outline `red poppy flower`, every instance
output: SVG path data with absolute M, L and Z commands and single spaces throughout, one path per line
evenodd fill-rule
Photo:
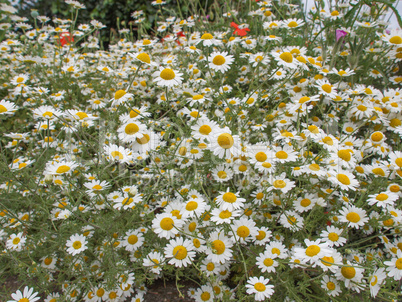
M 246 36 L 248 31 L 250 31 L 250 29 L 248 28 L 240 29 L 238 25 L 234 22 L 231 22 L 230 26 L 235 28 L 235 31 L 233 32 L 234 36 L 236 34 L 240 36 Z
M 74 42 L 74 37 L 69 34 L 71 33 L 67 32 L 62 32 L 60 35 L 60 37 L 59 41 L 62 46 L 63 46 L 72 42 Z

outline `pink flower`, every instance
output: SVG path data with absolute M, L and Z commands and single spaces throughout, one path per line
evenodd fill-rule
M 337 42 L 342 38 L 344 37 L 349 33 L 347 32 L 346 31 L 337 29 L 336 32 L 336 40 Z

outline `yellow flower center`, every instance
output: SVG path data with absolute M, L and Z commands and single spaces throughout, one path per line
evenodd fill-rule
M 203 292 L 200 297 L 202 301 L 208 301 L 210 298 L 210 293 L 208 292 Z
M 173 255 L 175 255 L 174 257 L 179 260 L 182 260 L 187 257 L 187 250 L 184 246 L 180 245 L 178 246 L 176 246 L 173 250 Z
M 23 298 L 18 301 L 19 302 L 30 302 L 28 298 Z
M 223 241 L 219 240 L 214 240 L 212 243 L 212 248 L 216 251 L 215 253 L 219 255 L 223 254 L 225 250 L 225 245 Z
M 351 159 L 351 155 L 349 150 L 341 150 L 339 151 L 338 152 L 338 156 L 342 159 L 346 161 L 350 161 Z
M 83 244 L 79 241 L 75 241 L 72 245 L 73 248 L 76 249 L 80 249 L 82 245 Z
M 282 188 L 286 187 L 286 182 L 282 180 L 276 180 L 273 182 L 273 186 L 277 188 Z
M 17 237 L 13 239 L 12 243 L 15 245 L 16 245 L 20 242 L 20 238 L 18 237 Z
M 151 44 L 151 41 L 148 39 L 144 39 L 143 41 L 143 45 L 147 45 Z
M 210 262 L 209 262 L 206 267 L 208 271 L 213 271 L 215 267 L 214 263 Z
M 272 167 L 272 164 L 268 162 L 265 162 L 261 165 L 265 168 L 267 168 L 267 169 Z
M 293 55 L 289 52 L 284 52 L 278 57 L 284 61 L 288 63 L 292 63 L 293 61 Z
M 343 276 L 347 279 L 353 279 L 355 277 L 356 273 L 356 271 L 354 267 L 349 266 L 345 266 L 341 268 L 341 272 Z
M 223 196 L 222 197 L 223 201 L 229 203 L 235 203 L 237 199 L 236 195 L 234 193 L 228 192 L 226 194 L 225 192 Z
M 263 262 L 265 266 L 269 267 L 273 265 L 274 262 L 273 259 L 269 258 L 266 258 Z
M 199 128 L 199 132 L 203 135 L 208 135 L 212 130 L 210 126 L 208 125 L 203 125 Z
M 336 233 L 332 232 L 328 234 L 328 239 L 334 242 L 338 241 L 339 237 L 340 236 Z
M 166 68 L 160 73 L 160 77 L 164 80 L 168 81 L 174 79 L 175 77 L 175 73 L 172 69 L 168 68 Z
M 196 228 L 197 224 L 195 222 L 191 222 L 189 225 L 189 230 L 190 232 L 194 232 Z
M 356 223 L 360 221 L 361 219 L 359 215 L 355 212 L 351 212 L 347 214 L 346 217 L 347 220 L 353 223 Z
M 320 261 L 325 265 L 328 266 L 332 266 L 332 265 L 334 262 L 334 258 L 330 256 L 330 257 L 325 256 L 321 259 L 324 261 Z
M 24 80 L 24 78 L 22 77 L 18 77 L 16 81 L 18 83 L 22 83 Z
M 149 65 L 150 61 L 150 56 L 146 53 L 140 53 L 136 58 L 141 61 L 145 63 L 148 63 Z
M 280 255 L 281 253 L 279 249 L 277 248 L 272 248 L 271 252 L 274 254 Z
M 301 206 L 303 207 L 307 207 L 311 204 L 311 200 L 309 199 L 303 199 L 300 203 Z
M 57 173 L 61 174 L 69 171 L 70 169 L 70 167 L 66 165 L 62 165 L 56 170 L 56 174 Z
M 202 35 L 201 38 L 202 40 L 206 40 L 213 39 L 213 37 L 210 33 L 206 33 Z
M 226 210 L 222 211 L 221 211 L 219 215 L 220 218 L 222 219 L 226 219 L 231 217 L 232 215 L 232 213 L 230 211 Z
M 105 291 L 103 288 L 101 288 L 97 290 L 96 294 L 98 297 L 102 297 L 104 295 Z
M 8 111 L 6 107 L 2 105 L 0 105 L 0 113 L 3 113 Z
M 226 61 L 226 59 L 221 55 L 216 55 L 213 60 L 212 63 L 216 65 L 220 65 L 219 66 L 224 64 Z
M 224 171 L 219 171 L 217 174 L 217 176 L 221 179 L 226 179 L 227 177 L 227 173 Z
M 376 200 L 381 201 L 387 200 L 389 196 L 387 194 L 381 193 L 376 196 Z
M 305 254 L 310 257 L 316 256 L 321 250 L 321 248 L 317 245 L 311 245 L 306 249 Z
M 150 140 L 150 136 L 148 134 L 144 134 L 142 138 L 138 138 L 136 139 L 137 143 L 141 144 L 145 144 L 149 142 Z
M 396 260 L 395 265 L 397 269 L 402 270 L 402 258 L 400 258 Z
M 124 96 L 126 93 L 126 91 L 124 90 L 119 90 L 117 91 L 116 92 L 114 97 L 116 101 L 117 100 Z
M 245 237 L 249 236 L 250 232 L 249 228 L 245 226 L 240 226 L 237 230 L 237 235 L 242 238 L 247 238 Z
M 298 25 L 296 21 L 292 21 L 288 23 L 288 27 L 293 28 L 298 26 Z
M 121 152 L 117 151 L 113 151 L 112 150 L 111 155 L 114 160 L 117 156 L 120 160 L 123 159 L 123 154 Z
M 84 112 L 77 112 L 76 114 L 81 120 L 88 117 L 88 115 Z
M 376 131 L 378 132 L 374 132 L 371 136 L 371 140 L 373 140 L 375 142 L 379 142 L 383 139 L 384 135 L 383 136 L 382 132 Z
M 333 291 L 336 287 L 334 283 L 329 281 L 327 284 L 327 288 L 332 291 L 332 289 Z
M 164 218 L 160 221 L 160 226 L 162 229 L 167 231 L 172 229 L 174 224 L 174 223 L 173 219 L 172 219 L 168 217 Z
M 394 36 L 390 38 L 389 41 L 390 43 L 395 44 L 402 44 L 402 38 L 399 36 Z
M 97 190 L 101 190 L 102 188 L 103 187 L 99 185 L 95 185 L 95 187 L 94 185 L 92 189 Z
M 262 283 L 261 282 L 257 282 L 254 286 L 254 287 L 257 291 L 262 292 L 266 290 L 266 286 Z
M 233 146 L 234 142 L 234 140 L 232 136 L 228 133 L 223 133 L 219 135 L 217 139 L 217 143 L 220 144 L 218 145 L 224 149 L 229 149 Z
M 186 208 L 187 211 L 193 211 L 198 208 L 198 203 L 194 201 L 191 201 L 187 203 Z
M 256 237 L 257 240 L 261 240 L 265 239 L 266 235 L 266 232 L 261 230 L 260 230 L 258 235 Z
M 138 242 L 138 238 L 137 236 L 133 234 L 134 235 L 130 235 L 127 240 L 129 244 L 133 245 L 137 243 Z
M 260 162 L 265 162 L 267 158 L 267 155 L 263 152 L 258 152 L 255 156 L 256 160 Z
M 337 177 L 338 181 L 345 185 L 350 185 L 351 182 L 350 181 L 349 177 L 347 175 L 343 174 L 338 174 Z
M 323 84 L 321 87 L 323 90 L 324 91 L 327 93 L 331 93 L 332 89 L 332 86 L 329 84 Z
M 139 128 L 137 124 L 133 123 L 130 123 L 126 125 L 125 129 L 125 133 L 128 135 L 132 135 L 138 132 L 139 130 Z
M 288 158 L 288 154 L 284 151 L 279 151 L 276 153 L 276 157 L 280 159 L 286 159 Z
M 398 167 L 402 168 L 402 157 L 399 157 L 401 158 L 397 158 L 395 161 L 395 163 Z

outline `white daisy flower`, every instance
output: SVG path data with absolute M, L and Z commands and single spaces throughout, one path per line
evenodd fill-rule
M 221 232 L 215 231 L 210 234 L 209 241 L 211 242 L 211 246 L 207 246 L 206 253 L 208 259 L 215 263 L 224 263 L 232 258 L 232 250 L 230 249 L 233 245 L 233 241 Z
M 178 233 L 180 228 L 183 226 L 184 222 L 171 214 L 172 213 L 162 213 L 156 215 L 152 222 L 152 225 L 153 231 L 159 236 L 157 237 L 169 239 L 175 237 Z
M 35 288 L 30 288 L 27 286 L 26 285 L 22 293 L 19 289 L 16 293 L 12 293 L 11 296 L 14 300 L 10 300 L 7 302 L 33 302 L 37 301 L 41 299 L 40 297 L 36 297 L 38 294 L 38 292 L 33 293 L 34 289 Z
M 197 253 L 194 250 L 195 248 L 191 240 L 185 239 L 183 237 L 179 237 L 176 239 L 171 239 L 164 249 L 164 251 L 166 258 L 171 258 L 168 263 L 176 266 L 177 267 L 187 267 L 187 265 L 191 263 Z
M 258 278 L 256 277 L 250 277 L 247 281 L 246 287 L 247 289 L 247 294 L 255 294 L 255 298 L 254 296 L 255 301 L 263 301 L 271 297 L 274 292 L 274 286 L 272 285 L 268 285 L 269 279 L 267 279 L 262 276 Z
M 0 115 L 4 114 L 5 115 L 12 115 L 19 107 L 17 106 L 13 103 L 5 100 L 1 100 L 0 103 Z
M 357 229 L 364 225 L 369 220 L 366 214 L 366 211 L 360 208 L 356 207 L 352 205 L 347 205 L 342 208 L 339 212 L 339 218 L 340 222 L 348 223 L 349 226 Z
M 66 243 L 67 251 L 68 253 L 74 256 L 75 255 L 80 253 L 88 248 L 87 245 L 86 237 L 82 235 L 78 234 L 73 234 L 75 235 L 70 236 L 69 241 L 68 239 Z
M 167 87 L 172 87 L 176 85 L 180 85 L 181 84 L 183 79 L 182 77 L 183 73 L 178 72 L 170 68 L 165 68 L 161 67 L 160 70 L 153 73 L 154 80 L 158 86 Z
M 234 58 L 226 52 L 213 52 L 208 58 L 210 68 L 215 71 L 219 71 L 223 73 L 224 73 L 230 69 L 230 65 L 234 62 Z

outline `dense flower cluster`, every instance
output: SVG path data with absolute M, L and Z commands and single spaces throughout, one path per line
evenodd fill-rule
M 252 1 L 245 6 L 236 0 L 211 22 L 196 14 L 184 19 L 174 16 L 159 21 L 155 36 L 141 36 L 134 41 L 127 28 L 120 31 L 120 40 L 106 51 L 100 48 L 98 32 L 103 26 L 98 20 L 76 26 L 75 21 L 58 19 L 36 16 L 35 29 L 10 6 L 2 4 L 0 56 L 2 70 L 0 112 L 1 125 L 0 210 L 2 261 L 42 292 L 46 301 L 142 301 L 151 281 L 164 277 L 198 281 L 198 285 L 187 293 L 196 301 L 237 301 L 241 299 L 282 301 L 359 300 L 378 296 L 388 301 L 401 297 L 402 264 L 401 209 L 402 185 L 402 78 L 399 68 L 402 57 L 402 30 L 386 30 L 383 9 L 377 6 L 369 7 L 363 2 L 338 1 L 331 11 L 318 3 L 305 16 L 302 9 L 289 1 Z M 16 301 L 37 301 L 36 293 L 28 288 L 11 296 Z M 141 12 L 134 12 L 133 17 L 140 28 L 145 20 Z M 76 1 L 68 0 L 73 12 L 86 7 Z M 157 0 L 151 4 L 161 7 L 165 2 Z

